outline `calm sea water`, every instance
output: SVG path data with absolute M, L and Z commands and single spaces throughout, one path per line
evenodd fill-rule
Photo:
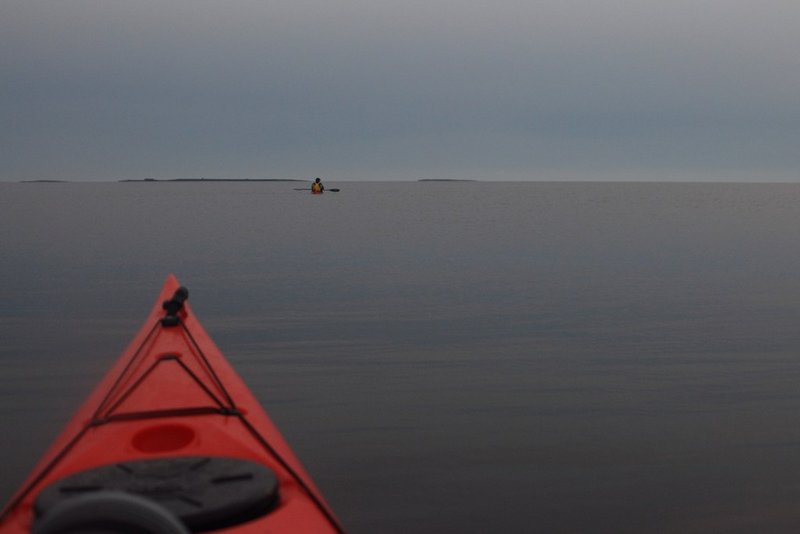
M 800 520 L 800 185 L 664 184 L 432 183 L 329 183 L 343 191 L 319 196 L 294 191 L 291 183 L 198 183 L 0 184 L 0 475 L 0 501 L 8 498 L 51 439 L 139 328 L 167 273 L 175 273 L 190 290 L 193 306 L 208 330 L 264 404 L 351 532 L 797 532 Z

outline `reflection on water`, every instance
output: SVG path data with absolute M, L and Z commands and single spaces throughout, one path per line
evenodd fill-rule
M 800 185 L 673 184 L 346 183 L 341 193 L 312 197 L 281 183 L 128 184 L 0 184 L 0 406 L 2 466 L 0 500 L 11 493 L 65 420 L 138 328 L 168 271 L 190 287 L 192 304 L 213 337 L 264 403 L 349 529 L 354 532 L 603 531 L 607 532 L 792 531 L 800 525 L 798 470 L 800 462 L 798 333 Z

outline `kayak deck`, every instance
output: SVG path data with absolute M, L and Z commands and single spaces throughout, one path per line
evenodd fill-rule
M 83 404 L 0 515 L 0 533 L 29 533 L 35 522 L 47 520 L 50 509 L 69 507 L 69 495 L 102 493 L 97 488 L 147 497 L 160 503 L 194 531 L 208 531 L 210 527 L 222 526 L 226 532 L 342 532 L 341 526 L 313 482 L 271 420 L 197 320 L 185 300 L 188 295 L 173 276 L 169 276 L 147 320 L 124 353 Z M 220 493 L 253 494 L 253 501 L 219 504 L 215 492 L 197 481 L 195 464 L 204 470 L 217 469 L 208 479 L 222 480 L 230 487 Z M 222 508 L 222 516 L 206 520 L 188 519 L 174 501 L 188 502 L 197 509 Z M 113 473 L 133 469 L 134 475 L 121 482 Z M 150 472 L 153 486 L 148 486 L 147 477 L 134 474 L 136 470 Z M 165 485 L 176 491 L 164 497 Z M 198 495 L 207 489 L 212 495 Z M 220 465 L 229 465 L 229 474 Z M 171 480 L 165 474 L 175 472 Z

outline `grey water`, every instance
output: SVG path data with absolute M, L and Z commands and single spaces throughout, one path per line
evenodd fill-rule
M 194 311 L 274 419 L 350 532 L 796 532 L 800 527 L 800 184 L 514 183 L 470 182 L 328 183 L 342 191 L 318 196 L 294 191 L 295 183 L 0 183 L 0 502 L 9 497 L 68 418 L 138 330 L 169 272 L 189 288 Z

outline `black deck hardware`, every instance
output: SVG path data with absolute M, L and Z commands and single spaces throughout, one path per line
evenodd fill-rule
M 189 293 L 186 287 L 180 286 L 175 292 L 171 299 L 163 302 L 162 307 L 166 312 L 165 316 L 161 321 L 162 325 L 166 327 L 177 326 L 180 321 L 178 313 L 183 307 L 184 302 L 188 299 Z

